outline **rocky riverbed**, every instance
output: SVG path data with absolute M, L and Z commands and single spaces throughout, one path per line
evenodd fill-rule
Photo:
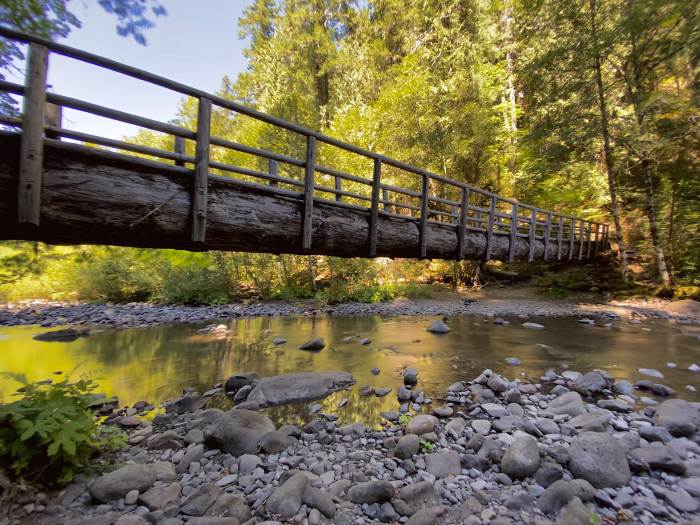
M 39 325 L 47 327 L 66 325 L 93 325 L 120 328 L 139 327 L 175 323 L 197 323 L 217 319 L 248 318 L 264 316 L 315 315 L 469 315 L 538 317 L 543 316 L 589 316 L 612 315 L 623 318 L 656 319 L 674 319 L 684 322 L 700 322 L 700 305 L 694 301 L 636 301 L 595 303 L 554 300 L 528 299 L 510 297 L 506 299 L 416 300 L 399 300 L 382 303 L 349 303 L 337 305 L 323 305 L 312 302 L 276 302 L 206 306 L 162 305 L 143 303 L 114 304 L 53 302 L 40 300 L 0 305 L 0 326 L 23 325 Z
M 340 389 L 360 388 L 349 374 L 300 374 L 259 380 L 254 374 L 238 373 L 202 396 L 190 391 L 166 404 L 167 412 L 150 420 L 140 417 L 147 403 L 120 409 L 106 401 L 100 411 L 129 433 L 129 447 L 115 455 L 111 472 L 81 476 L 58 494 L 19 489 L 4 501 L 0 524 L 107 524 L 220 525 L 294 523 L 315 525 L 323 523 L 350 524 L 384 523 L 429 524 L 477 524 L 588 525 L 593 523 L 700 524 L 700 404 L 673 398 L 651 398 L 649 393 L 674 394 L 651 381 L 615 381 L 605 372 L 548 371 L 535 381 L 506 378 L 486 369 L 478 377 L 453 384 L 439 399 L 429 400 L 420 388 L 420 371 L 408 368 L 402 372 L 405 386 L 394 393 L 401 403 L 399 411 L 382 413 L 382 420 L 339 426 L 336 413 L 320 413 L 302 428 L 286 424 L 277 428 L 262 410 L 265 406 L 322 396 Z M 236 400 L 236 407 L 227 411 L 206 407 L 222 391 Z

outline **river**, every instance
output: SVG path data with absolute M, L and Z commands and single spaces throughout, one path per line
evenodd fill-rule
M 230 332 L 226 337 L 197 333 L 204 324 L 181 324 L 119 330 L 101 330 L 72 342 L 40 342 L 31 337 L 48 329 L 35 326 L 0 327 L 0 400 L 9 401 L 19 384 L 11 375 L 21 374 L 31 381 L 85 376 L 96 380 L 105 394 L 118 396 L 122 405 L 129 405 L 141 399 L 155 404 L 177 396 L 187 386 L 203 392 L 237 372 L 256 372 L 260 377 L 302 371 L 345 371 L 353 373 L 358 383 L 352 390 L 337 393 L 322 402 L 325 411 L 335 413 L 345 422 L 377 420 L 380 410 L 397 410 L 396 390 L 401 384 L 401 370 L 407 366 L 419 369 L 419 387 L 437 402 L 452 382 L 474 378 L 483 368 L 491 368 L 511 379 L 518 377 L 535 379 L 551 368 L 585 371 L 600 367 L 615 377 L 635 381 L 647 377 L 638 372 L 639 368 L 658 369 L 665 377 L 658 381 L 677 390 L 681 398 L 698 401 L 700 394 L 685 387 L 690 384 L 700 390 L 700 374 L 686 369 L 693 363 L 700 363 L 700 326 L 679 324 L 669 321 L 613 321 L 607 328 L 603 319 L 591 326 L 579 323 L 577 318 L 527 318 L 546 327 L 540 330 L 521 327 L 522 319 L 509 318 L 510 326 L 496 326 L 491 319 L 475 316 L 457 316 L 447 320 L 452 332 L 441 336 L 426 332 L 426 328 L 435 317 L 417 316 L 379 317 L 300 316 L 234 320 L 227 323 Z M 307 406 L 278 408 L 275 419 L 305 421 L 310 417 Z M 358 396 L 359 386 L 392 387 L 394 391 L 384 398 Z M 315 336 L 324 337 L 327 347 L 319 352 L 299 351 L 298 346 Z M 281 335 L 288 342 L 276 347 L 271 341 Z M 506 363 L 508 357 L 516 357 L 521 363 L 515 367 Z M 336 408 L 343 397 L 349 399 L 346 407 Z M 370 338 L 371 344 L 360 345 L 360 338 Z M 370 371 L 376 366 L 381 372 L 375 376 Z M 352 336 L 352 342 L 342 342 Z

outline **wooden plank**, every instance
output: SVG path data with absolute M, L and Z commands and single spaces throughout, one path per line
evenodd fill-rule
M 560 216 L 558 221 L 557 244 L 557 261 L 561 260 L 562 252 L 563 230 L 564 218 Z
M 209 157 L 210 147 L 209 142 L 211 118 L 211 100 L 207 98 L 200 98 L 199 102 L 196 137 L 194 179 L 192 201 L 192 241 L 196 243 L 204 243 L 206 238 L 206 230 L 208 187 Z
M 551 225 L 552 221 L 552 216 L 551 212 L 547 212 L 547 217 L 544 229 L 544 248 L 543 259 L 545 262 L 548 258 L 548 250 L 550 238 Z
M 276 178 L 279 177 L 279 165 L 277 160 L 273 159 L 268 159 L 268 171 L 269 175 Z M 274 187 L 279 185 L 277 179 L 269 179 L 269 185 Z
M 582 261 L 583 255 L 583 251 L 585 232 L 585 226 L 584 221 L 579 221 L 579 250 L 578 259 Z
M 342 181 L 341 177 L 335 175 L 334 180 L 334 185 L 335 189 L 339 192 L 342 191 Z M 335 200 L 339 203 L 342 199 L 342 194 L 340 193 L 336 193 Z
M 422 177 L 421 200 L 420 220 L 419 229 L 419 250 L 420 258 L 423 259 L 427 256 L 427 232 L 428 210 L 429 201 L 428 197 L 429 191 L 429 176 L 423 173 Z
M 381 189 L 381 160 L 375 158 L 374 161 L 372 192 L 370 213 L 369 224 L 369 257 L 376 257 L 377 249 L 377 226 L 379 206 L 379 197 Z
M 535 208 L 532 208 L 528 233 L 529 235 L 529 246 L 528 261 L 531 262 L 534 260 L 535 242 L 536 229 L 537 217 L 537 212 Z
M 44 110 L 44 123 L 45 135 L 47 138 L 59 140 L 61 138 L 60 134 L 52 130 L 50 132 L 49 128 L 62 128 L 62 106 L 46 102 Z
M 509 252 L 508 261 L 511 263 L 515 261 L 515 249 L 519 223 L 519 207 L 517 203 L 512 204 L 511 216 L 511 220 L 509 240 Z
M 383 210 L 386 212 L 390 211 L 389 204 L 389 192 L 387 188 L 382 188 L 382 192 Z
M 462 188 L 461 193 L 459 220 L 457 231 L 458 240 L 457 249 L 457 260 L 461 260 L 464 258 L 465 248 L 465 238 L 467 218 L 469 204 L 470 190 L 467 186 L 466 188 Z
M 43 161 L 44 131 L 44 109 L 46 98 L 46 81 L 48 65 L 48 49 L 41 45 L 31 44 L 30 48 L 25 80 L 25 92 L 23 108 L 23 112 L 17 204 L 17 224 L 39 226 L 40 216 Z
M 184 156 L 185 154 L 185 138 L 178 136 L 174 136 L 174 142 L 173 147 L 176 154 Z M 175 160 L 175 166 L 185 166 L 185 162 L 182 160 Z
M 304 196 L 302 226 L 302 252 L 310 252 L 312 244 L 312 227 L 313 205 L 313 195 L 314 177 L 316 158 L 316 138 L 310 134 L 307 138 L 304 184 Z
M 572 218 L 571 221 L 569 233 L 569 246 L 568 259 L 571 260 L 573 259 L 574 245 L 574 241 L 576 224 L 576 220 Z
M 493 196 L 491 198 L 488 217 L 487 235 L 486 242 L 486 247 L 484 255 L 484 260 L 486 261 L 490 260 L 492 252 L 493 242 L 493 229 L 495 217 L 496 209 L 497 197 Z

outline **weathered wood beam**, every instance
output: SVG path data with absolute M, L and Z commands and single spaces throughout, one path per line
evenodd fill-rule
M 303 194 L 281 195 L 281 189 L 267 186 L 251 187 L 220 177 L 209 177 L 206 241 L 204 245 L 192 242 L 188 230 L 191 219 L 191 198 L 192 174 L 188 169 L 135 158 L 128 160 L 116 154 L 68 143 L 46 143 L 41 201 L 42 222 L 33 232 L 22 231 L 13 219 L 16 213 L 16 188 L 19 165 L 19 135 L 0 132 L 0 238 L 34 240 L 57 244 L 101 244 L 194 250 L 208 249 L 279 253 L 304 253 L 299 238 L 304 216 Z M 316 200 L 312 208 L 312 253 L 345 257 L 365 256 L 369 234 L 369 212 L 341 207 Z M 380 210 L 377 219 L 377 256 L 415 258 L 420 238 L 419 220 L 389 217 Z M 458 241 L 454 224 L 439 225 L 429 220 L 426 224 L 426 257 L 455 260 L 458 253 Z M 485 256 L 486 234 L 467 228 L 464 238 L 464 258 L 479 260 Z M 493 232 L 490 259 L 507 260 L 510 250 L 509 236 Z M 515 244 L 515 260 L 526 260 L 530 251 L 528 239 L 518 238 Z M 533 250 L 537 258 L 543 255 L 544 243 L 538 239 Z M 551 242 L 549 256 L 556 256 L 556 246 Z M 562 245 L 562 255 L 568 256 L 568 245 Z

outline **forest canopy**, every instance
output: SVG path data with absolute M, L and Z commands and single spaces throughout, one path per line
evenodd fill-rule
M 544 208 L 567 212 L 614 225 L 613 249 L 621 280 L 644 281 L 664 287 L 700 284 L 700 2 L 696 0 L 586 0 L 578 3 L 549 0 L 374 0 L 252 0 L 229 38 L 245 38 L 248 68 L 236 78 L 223 78 L 219 95 L 434 172 Z M 193 254 L 117 248 L 39 248 L 20 243 L 5 243 L 0 249 L 4 271 L 0 293 L 13 299 L 51 290 L 52 297 L 120 300 L 143 299 L 182 302 L 230 301 L 243 289 L 255 289 L 263 297 L 314 295 L 319 279 L 329 289 L 351 280 L 371 289 L 369 300 L 392 297 L 400 283 L 415 277 L 461 281 L 470 276 L 468 264 L 342 260 L 332 258 L 231 253 Z M 239 142 L 303 158 L 303 143 L 253 119 L 222 112 L 213 115 L 212 134 Z M 367 167 L 340 153 L 320 151 L 330 165 L 367 177 Z M 257 169 L 259 161 L 235 152 L 218 152 L 220 161 Z M 189 127 L 196 119 L 196 103 L 183 99 L 176 122 Z M 129 140 L 170 149 L 164 136 L 143 131 Z M 113 281 L 79 286 L 70 280 L 77 273 L 93 277 L 96 283 L 113 274 Z M 343 298 L 357 298 L 359 289 Z

